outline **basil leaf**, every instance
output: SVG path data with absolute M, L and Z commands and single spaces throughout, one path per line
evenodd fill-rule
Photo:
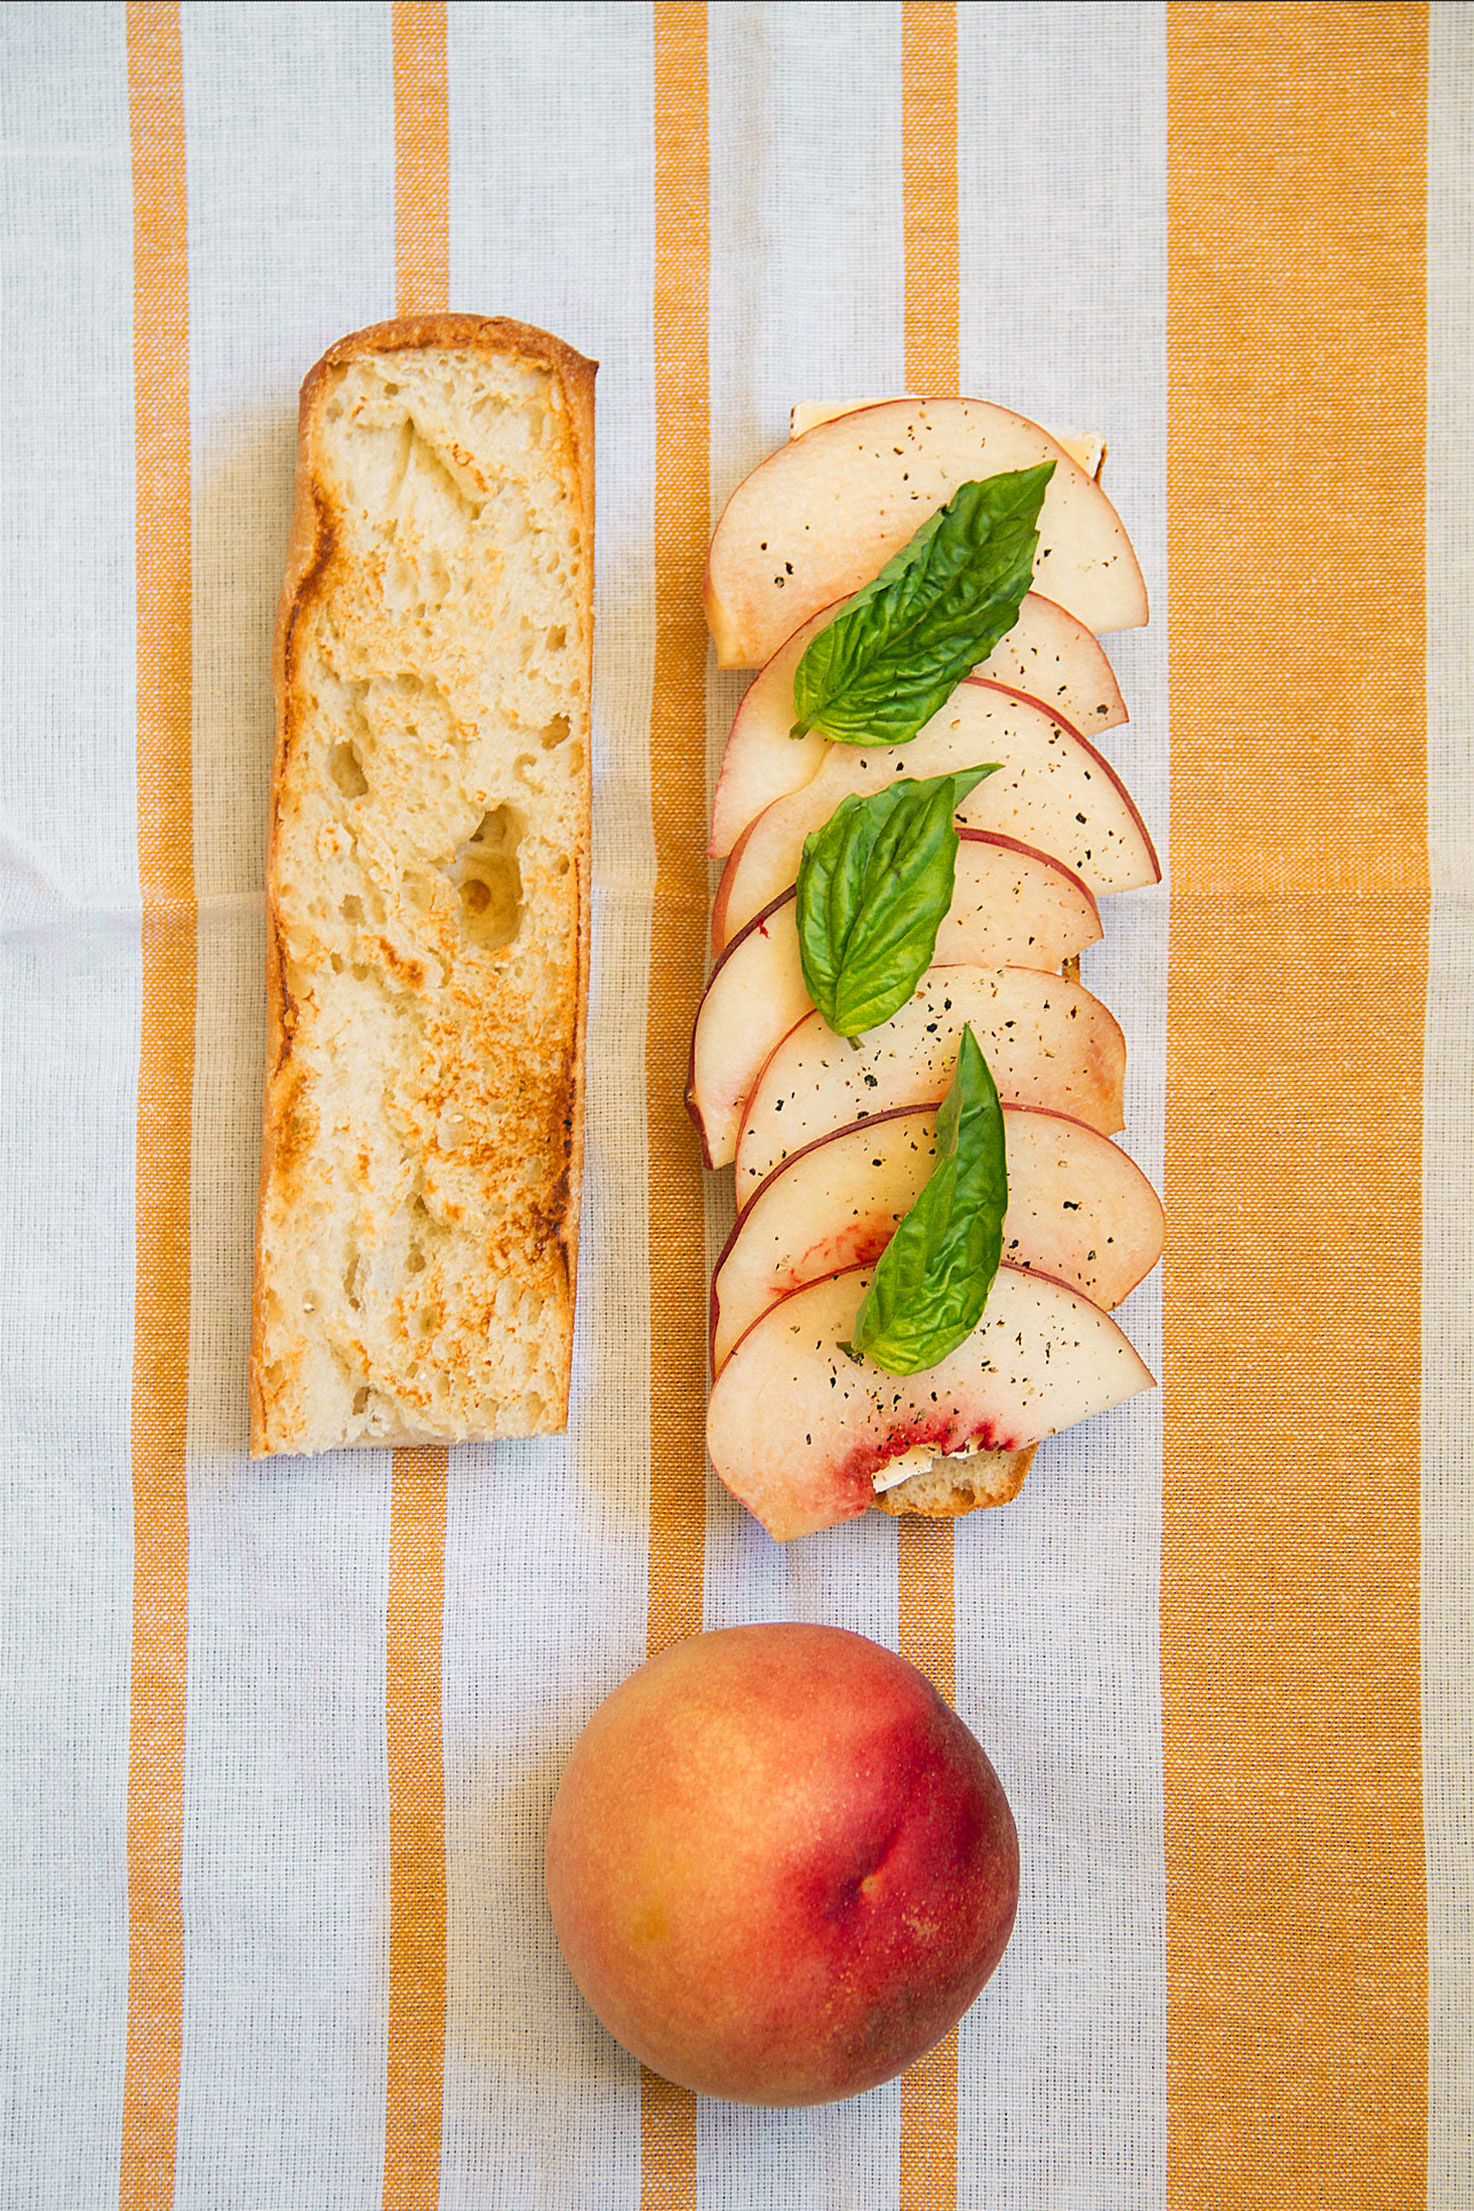
M 906 743 L 944 705 L 958 683 L 1016 623 L 1023 598 L 1030 588 L 1038 542 L 1037 521 L 1054 462 L 963 484 L 832 623 L 812 639 L 795 670 L 795 738 L 813 731 L 837 741 L 861 744 Z
M 857 1319 L 851 1350 L 895 1374 L 911 1374 L 941 1362 L 972 1332 L 980 1320 L 1000 1261 L 1003 1222 L 1008 1200 L 1003 1116 L 996 1088 L 970 1026 L 962 1034 L 954 1080 L 937 1114 L 937 1160 L 929 1179 L 882 1254 Z
M 933 957 L 938 929 L 952 902 L 958 837 L 953 816 L 964 798 L 993 768 L 991 764 L 927 779 L 902 779 L 866 796 L 848 795 L 823 827 L 806 838 L 797 881 L 796 920 L 804 979 L 813 1001 L 835 1033 L 851 1037 L 890 1018 L 906 1002 Z

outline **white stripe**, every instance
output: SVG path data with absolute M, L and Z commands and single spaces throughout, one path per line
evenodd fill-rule
M 644 1659 L 648 1554 L 649 1326 L 645 1031 L 653 857 L 648 760 L 653 655 L 654 389 L 650 318 L 654 279 L 653 46 L 648 7 L 581 2 L 567 7 L 452 5 L 448 20 L 451 121 L 451 305 L 531 321 L 598 359 L 594 889 L 586 1161 L 573 1400 L 568 1438 L 453 1453 L 446 1572 L 444 1702 L 447 1787 L 448 1987 L 442 2194 L 445 2211 L 503 2202 L 558 2211 L 571 2202 L 635 2205 L 641 2185 L 639 2072 L 586 2011 L 559 1958 L 542 1893 L 542 1831 L 565 1756 L 595 1705 Z
M 1019 1821 L 1024 1870 L 1019 1922 L 1010 1954 L 961 2032 L 959 2199 L 1020 2211 L 1149 2209 L 1165 2200 L 1166 2022 L 1159 1624 L 1161 1412 L 1156 1393 L 1044 1446 L 1016 1503 L 959 1524 L 957 1542 L 958 1704 L 999 1767 Z M 963 6 L 959 19 L 962 386 L 1062 428 L 1104 432 L 1110 449 L 1105 478 L 1141 556 L 1155 610 L 1151 628 L 1107 640 L 1133 719 L 1105 741 L 1165 854 L 1168 798 L 1166 524 L 1166 50 L 1162 8 L 1091 5 Z M 1165 1100 L 1167 895 L 1159 890 L 1104 901 L 1105 942 L 1086 955 L 1084 981 L 1114 1009 L 1129 1039 L 1127 1143 L 1160 1188 Z M 1153 1371 L 1160 1372 L 1160 1275 L 1131 1298 L 1122 1321 Z
M 1474 263 L 1474 134 L 1468 96 L 1474 81 L 1474 18 L 1466 7 L 1440 4 L 1430 10 L 1428 149 L 1428 766 L 1431 899 L 1425 1073 L 1423 1241 L 1422 1560 L 1423 1748 L 1428 1897 L 1429 2036 L 1428 2203 L 1431 2211 L 1455 2211 L 1469 2202 L 1474 2121 L 1474 2040 L 1470 2033 L 1470 1992 L 1474 1982 L 1474 1406 L 1474 1334 L 1469 1288 L 1474 1281 L 1474 845 L 1474 620 L 1474 466 L 1474 392 L 1469 381 L 1474 342 L 1468 275 Z
M 206 5 L 182 9 L 189 229 L 193 600 L 194 857 L 200 911 L 192 1147 L 189 1451 L 190 1619 L 184 1868 L 185 1998 L 177 2177 L 179 2211 L 231 2203 L 247 2211 L 375 2200 L 383 2152 L 387 1796 L 383 1697 L 389 1506 L 388 1453 L 253 1463 L 247 1457 L 246 1359 L 264 1048 L 261 892 L 273 716 L 269 650 L 292 498 L 297 384 L 329 341 L 394 309 L 394 176 L 389 8 Z
M 0 583 L 12 644 L 4 663 L 0 799 L 0 1173 L 9 1259 L 0 1288 L 0 1633 L 0 1763 L 6 1777 L 0 1860 L 7 1914 L 0 1954 L 0 2071 L 8 2114 L 0 2135 L 0 2200 L 17 2211 L 116 2205 L 127 2022 L 127 1769 L 132 1570 L 130 1415 L 133 1353 L 136 1123 L 141 997 L 138 921 L 131 158 L 124 13 L 57 5 L 7 8 L 0 17 L 7 105 L 0 225 L 4 344 L 0 351 Z

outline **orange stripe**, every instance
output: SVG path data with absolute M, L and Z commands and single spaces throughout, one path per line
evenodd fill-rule
M 959 265 L 957 94 L 957 18 L 954 0 L 907 0 L 902 11 L 903 65 L 903 159 L 905 226 L 906 369 L 908 389 L 923 396 L 957 393 L 959 374 Z
M 142 911 L 142 1008 L 137 1137 L 135 1333 L 132 1438 L 135 1533 L 128 1823 L 130 1967 L 120 2198 L 127 2211 L 150 2211 L 173 2202 L 182 2023 L 183 1940 L 181 1886 L 185 1714 L 188 1531 L 185 1470 L 190 1286 L 189 1172 L 196 963 L 191 780 L 191 594 L 185 142 L 179 15 L 177 5 L 132 5 L 126 15 L 134 192 L 138 793 L 139 874 Z
M 1170 2199 L 1175 2211 L 1313 2203 L 1329 2211 L 1423 2204 L 1425 2157 L 1425 1933 L 1420 1771 L 1418 1579 L 1421 1054 L 1427 962 L 1424 664 L 1424 347 L 1425 11 L 1421 6 L 1211 5 L 1169 8 L 1172 939 L 1168 1085 L 1163 1636 L 1168 1896 Z
M 439 2200 L 446 2000 L 446 1876 L 442 1710 L 442 1657 L 447 1451 L 433 1448 L 395 1451 L 393 1464 L 390 1577 L 386 1643 L 386 1702 L 390 1837 L 390 1971 L 383 2199 L 386 2211 L 433 2211 Z M 446 12 L 442 0 L 396 0 L 392 13 L 395 102 L 397 311 L 402 315 L 443 310 L 448 306 L 448 98 Z
M 391 1867 L 390 1978 L 384 2190 L 385 2211 L 433 2211 L 438 2202 L 446 1987 L 446 1887 L 441 1699 L 441 1674 L 447 1454 L 443 1448 L 395 1452 L 387 1642 L 387 1721 Z
M 958 2087 L 958 2041 L 955 2027 L 937 2046 L 906 2071 L 901 2080 L 900 2211 L 954 2211 L 957 2201 Z M 954 1522 L 906 1517 L 899 1520 L 899 1653 L 925 1673 L 949 1703 L 955 1704 Z
M 648 1115 L 651 1303 L 651 1509 L 647 1641 L 650 1656 L 702 1628 L 705 1521 L 705 1319 L 700 1290 L 705 1268 L 703 1177 L 694 1133 L 683 1106 L 690 1024 L 702 984 L 707 894 L 704 757 L 706 639 L 698 588 L 710 526 L 708 329 L 709 249 L 706 10 L 702 5 L 663 0 L 654 9 L 656 502 L 655 506 L 656 632 L 650 749 L 651 792 L 656 864 L 646 1048 Z M 681 2211 L 695 2203 L 695 2099 L 646 2072 L 642 2084 L 643 2211 Z
M 920 395 L 955 394 L 959 387 L 957 24 L 955 5 L 909 0 L 903 8 L 903 147 L 907 388 Z M 958 2039 L 955 2031 L 907 2071 L 901 2085 L 900 2199 L 903 2211 L 953 2211 L 957 2201 Z M 926 1673 L 950 1704 L 955 1702 L 954 1524 L 903 1517 L 898 1523 L 900 1654 Z
M 401 316 L 445 310 L 449 297 L 449 139 L 446 8 L 443 0 L 394 0 L 392 19 L 395 110 L 397 311 Z

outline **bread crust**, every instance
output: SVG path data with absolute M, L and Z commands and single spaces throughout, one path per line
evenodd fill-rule
M 932 1467 L 875 1496 L 872 1508 L 896 1517 L 912 1516 L 954 1518 L 976 1510 L 1010 1502 L 1020 1491 L 1038 1446 L 1031 1445 L 1016 1451 L 993 1455 L 987 1471 L 993 1478 L 989 1487 L 976 1474 L 970 1475 L 968 1459 L 940 1459 Z
M 249 1393 L 252 1454 L 325 1446 L 281 1436 L 269 1370 L 265 1233 L 271 1196 L 288 1170 L 295 1141 L 289 1072 L 298 1010 L 290 989 L 282 920 L 282 805 L 293 734 L 291 669 L 294 638 L 314 605 L 336 546 L 334 528 L 313 457 L 313 432 L 324 397 L 340 367 L 375 356 L 448 350 L 546 370 L 561 390 L 572 434 L 583 558 L 582 685 L 586 705 L 592 697 L 594 478 L 594 388 L 597 365 L 551 333 L 509 318 L 435 312 L 380 322 L 340 338 L 309 371 L 300 389 L 295 498 L 273 645 L 275 732 L 270 792 L 265 896 L 267 1047 L 253 1301 Z M 590 774 L 584 771 L 573 868 L 577 879 L 576 974 L 565 1115 L 566 1149 L 557 1217 L 546 1224 L 561 1250 L 567 1286 L 567 1325 L 555 1403 L 538 1431 L 566 1426 L 584 1151 L 585 1035 L 589 969 L 591 836 Z M 403 1444 L 470 1439 L 433 1424 L 404 1425 L 385 1441 Z M 494 1422 L 470 1433 L 489 1437 L 501 1432 Z

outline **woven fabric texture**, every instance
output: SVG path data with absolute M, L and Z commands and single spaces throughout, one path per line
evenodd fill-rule
M 0 12 L 7 99 L 0 191 L 0 598 L 8 631 L 0 773 L 0 1402 L 1 2079 L 0 2206 L 65 2211 L 604 2211 L 1270 2211 L 1456 2211 L 1474 2200 L 1474 1329 L 1474 820 L 1471 16 L 1457 5 L 1114 5 L 1112 0 L 514 0 L 17 2 Z M 705 1174 L 683 1103 L 689 1026 L 707 962 L 706 806 L 745 676 L 715 669 L 699 604 L 705 541 L 729 493 L 787 435 L 790 406 L 910 393 L 971 393 L 1108 445 L 1104 479 L 1140 554 L 1154 619 L 1108 642 L 1131 718 L 1102 741 L 1163 854 L 1164 885 L 1114 897 L 1083 972 L 1128 1039 L 1125 1144 L 1168 1198 L 1169 1254 L 1121 1314 L 1162 1388 L 1043 1446 L 1016 1502 L 942 1528 L 866 1519 L 779 1548 L 707 1471 L 705 1271 L 732 1225 L 731 1179 Z M 541 324 L 598 360 L 595 851 L 586 1177 L 572 1412 L 566 1437 L 482 1448 L 251 1461 L 245 1383 L 264 1034 L 262 882 L 272 719 L 270 641 L 291 503 L 298 383 L 333 339 L 391 314 L 447 306 Z M 1016 1809 L 1025 1871 L 1016 1937 L 960 2030 L 906 2077 L 847 2104 L 783 2114 L 699 2100 L 640 2071 L 584 2007 L 561 1962 L 542 1891 L 543 1830 L 568 1750 L 593 1709 L 648 1655 L 700 1629 L 786 1617 L 856 1627 L 921 1663 L 984 1742 Z

